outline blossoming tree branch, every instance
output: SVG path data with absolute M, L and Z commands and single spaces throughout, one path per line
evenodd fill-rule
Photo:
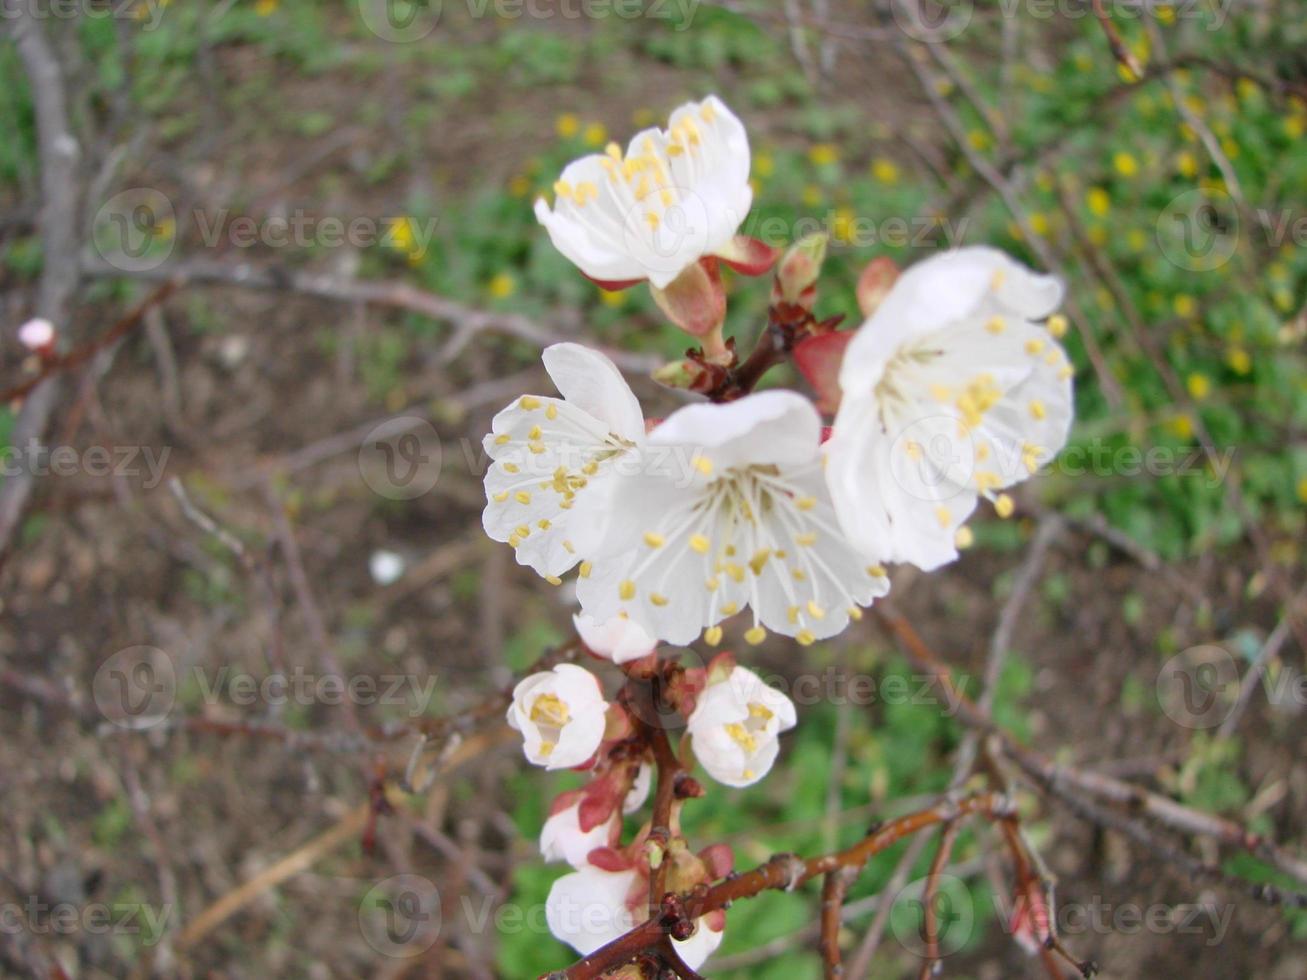
M 960 822 L 974 815 L 1002 828 L 1013 877 L 1014 934 L 1059 977 L 1061 963 L 1086 976 L 1094 969 L 1070 955 L 1051 931 L 1047 885 L 1003 786 L 955 797 L 877 828 L 846 851 L 811 858 L 783 855 L 747 874 L 736 874 L 729 846 L 685 839 L 681 809 L 717 784 L 742 788 L 764 779 L 781 755 L 780 735 L 800 722 L 795 705 L 731 652 L 718 652 L 705 667 L 688 667 L 666 649 L 698 642 L 715 649 L 737 632 L 748 648 L 777 633 L 804 647 L 842 632 L 890 588 L 887 566 L 906 562 L 928 572 L 954 561 L 972 539 L 967 523 L 983 500 L 1004 518 L 1015 509 L 1006 489 L 1034 474 L 1064 446 L 1072 416 L 1072 369 L 1063 350 L 1062 284 L 988 247 L 963 248 L 900 270 L 884 259 L 871 263 L 857 284 L 862 326 L 840 331 L 841 315 L 820 319 L 815 311 L 826 240 L 808 236 L 782 251 L 738 233 L 752 203 L 749 143 L 743 124 L 718 98 L 710 97 L 674 110 L 666 127 L 570 163 L 535 212 L 557 248 L 586 276 L 610 290 L 646 282 L 661 311 L 696 342 L 683 359 L 656 372 L 657 381 L 704 396 L 663 419 L 650 419 L 615 365 L 600 352 L 572 342 L 548 347 L 542 360 L 558 394 L 524 394 L 497 414 L 487 438 L 485 531 L 554 586 L 575 570 L 578 632 L 596 667 L 607 661 L 612 679 L 568 662 L 520 681 L 507 715 L 531 764 L 587 773 L 586 786 L 558 796 L 540 833 L 541 855 L 574 868 L 554 884 L 546 906 L 550 930 L 584 957 L 563 977 L 693 975 L 722 941 L 730 902 L 823 876 L 822 952 L 828 975 L 839 975 L 838 909 L 852 876 L 889 844 L 934 825 L 945 827 L 931 878 L 937 880 Z M 773 273 L 768 321 L 746 355 L 723 331 L 727 305 L 721 265 L 749 277 Z M 792 360 L 811 390 L 757 389 L 772 367 Z M 927 894 L 923 977 L 938 963 L 938 926 Z M 624 840 L 624 817 L 648 812 L 638 832 Z

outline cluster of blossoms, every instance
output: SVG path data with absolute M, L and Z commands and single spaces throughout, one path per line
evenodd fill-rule
M 966 524 L 983 496 L 1003 518 L 1014 509 L 1004 490 L 1033 474 L 1063 447 L 1072 415 L 1071 368 L 1060 344 L 1062 285 L 992 249 L 972 246 L 932 257 L 900 272 L 885 259 L 871 263 L 859 284 L 862 327 L 844 332 L 812 315 L 825 240 L 802 239 L 783 254 L 738 232 L 752 202 L 748 140 L 742 123 L 715 97 L 676 109 L 668 126 L 570 164 L 536 213 L 557 248 L 588 277 L 611 289 L 646 281 L 661 310 L 702 345 L 655 377 L 708 398 L 650 420 L 617 368 L 602 352 L 567 342 L 545 349 L 543 363 L 559 395 L 524 395 L 497 414 L 484 444 L 490 457 L 484 527 L 492 538 L 512 545 L 518 561 L 555 584 L 576 569 L 577 630 L 590 653 L 621 666 L 628 683 L 611 703 L 592 673 L 569 663 L 525 679 L 516 688 L 508 722 L 522 732 L 527 759 L 549 768 L 581 768 L 592 774 L 587 788 L 560 796 L 542 833 L 541 852 L 574 867 L 550 892 L 549 921 L 553 933 L 585 954 L 628 930 L 647 914 L 650 869 L 670 861 L 665 891 L 679 893 L 727 873 L 731 858 L 722 848 L 691 854 L 672 819 L 669 841 L 652 840 L 650 823 L 621 847 L 622 817 L 640 810 L 649 791 L 652 731 L 667 724 L 632 699 L 632 682 L 662 684 L 658 697 L 685 727 L 687 748 L 713 780 L 739 788 L 763 778 L 779 753 L 778 735 L 796 723 L 795 705 L 725 653 L 703 669 L 668 668 L 658 660 L 657 645 L 718 644 L 737 615 L 749 645 L 778 632 L 805 646 L 841 632 L 890 587 L 886 566 L 906 562 L 928 571 L 954 560 L 972 537 Z M 756 351 L 742 364 L 722 331 L 726 308 L 720 264 L 750 276 L 775 268 L 770 320 Z M 752 388 L 766 368 L 790 356 L 816 393 Z M 692 969 L 718 944 L 724 921 L 709 915 L 677 949 Z

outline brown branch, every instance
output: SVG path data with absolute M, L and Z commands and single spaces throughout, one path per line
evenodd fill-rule
M 1303 885 L 1307 885 L 1307 861 L 1287 851 L 1265 836 L 1251 831 L 1230 820 L 1187 807 L 1164 796 L 1107 775 L 1060 764 L 1035 751 L 1017 744 L 1009 735 L 996 727 L 986 712 L 958 689 L 950 671 L 905 618 L 888 610 L 884 602 L 873 608 L 878 621 L 896 637 L 904 653 L 921 669 L 929 673 L 963 723 L 991 734 L 1004 756 L 1012 760 L 1037 785 L 1065 801 L 1072 790 L 1125 808 L 1181 834 L 1210 837 L 1222 844 L 1257 856 Z M 1253 888 L 1253 896 L 1266 903 L 1307 907 L 1307 895 L 1261 886 Z M 1192 867 L 1184 866 L 1186 873 L 1194 873 Z M 1154 846 L 1163 846 L 1154 839 Z
M 29 86 L 36 122 L 42 202 L 38 220 L 42 247 L 42 269 L 36 313 L 62 330 L 67 329 L 70 306 L 79 281 L 77 254 L 78 164 L 80 149 L 70 125 L 64 71 L 46 36 L 44 18 L 26 3 L 16 15 L 7 0 L 4 9 Z M 24 403 L 10 434 L 10 443 L 16 447 L 43 440 L 59 393 L 58 381 L 49 379 L 35 388 Z M 0 483 L 0 567 L 8 553 L 9 545 L 29 500 L 36 475 L 27 467 Z
M 460 335 L 471 336 L 482 332 L 507 334 L 542 348 L 558 341 L 577 340 L 577 324 L 548 328 L 521 314 L 481 310 L 418 288 L 404 282 L 359 280 L 274 267 L 190 260 L 147 270 L 123 270 L 104 262 L 87 259 L 81 269 L 89 277 L 162 281 L 175 280 L 184 285 L 222 284 L 257 290 L 291 292 L 328 300 L 383 306 L 412 312 L 431 319 L 456 325 Z M 652 371 L 660 362 L 648 356 L 602 348 L 618 366 L 637 374 Z M 445 359 L 450 360 L 457 350 L 446 352 Z
M 566 970 L 547 975 L 549 980 L 593 980 L 658 947 L 664 937 L 680 925 L 768 890 L 792 891 L 809 880 L 834 872 L 861 868 L 872 858 L 907 837 L 933 826 L 975 814 L 995 820 L 1012 812 L 1004 794 L 986 792 L 954 800 L 945 799 L 928 808 L 899 817 L 872 830 L 867 836 L 847 849 L 806 859 L 790 854 L 778 854 L 759 867 L 683 897 L 667 896 L 658 912 L 627 933 L 594 952 Z
M 844 901 L 850 884 L 856 879 L 858 868 L 843 868 L 826 874 L 823 884 L 820 909 L 820 929 L 819 950 L 822 960 L 826 980 L 836 980 L 844 976 L 839 939 Z
M 925 957 L 919 974 L 919 980 L 929 980 L 940 958 L 938 930 L 938 911 L 936 907 L 940 877 L 950 858 L 961 825 L 959 820 L 946 822 L 941 833 L 939 844 L 928 871 L 923 897 L 923 931 L 926 947 Z M 1006 823 L 1007 818 L 1000 822 Z

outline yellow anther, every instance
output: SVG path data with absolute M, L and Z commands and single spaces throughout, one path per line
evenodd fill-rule
M 727 616 L 735 614 L 739 610 L 738 603 L 730 602 L 724 604 L 722 607 L 722 613 Z
M 529 411 L 537 409 L 541 406 L 540 400 L 534 396 L 524 395 L 519 399 L 519 407 L 524 410 Z
M 747 643 L 751 645 L 757 645 L 761 643 L 766 639 L 767 633 L 765 629 L 760 625 L 756 625 L 745 632 L 744 637 Z
M 1000 334 L 1004 331 L 1006 324 L 1002 317 L 997 315 L 990 318 L 985 325 L 985 329 L 989 332 L 996 335 Z
M 493 495 L 493 500 L 498 503 L 506 502 L 509 496 L 509 491 L 503 491 Z
M 508 473 L 513 474 L 517 474 L 519 471 L 519 467 L 515 464 L 511 462 L 505 462 L 503 465 L 503 469 Z
M 816 637 L 810 630 L 804 629 L 797 632 L 795 639 L 802 646 L 809 646 L 815 642 Z
M 553 575 L 546 575 L 545 580 L 550 584 L 556 586 L 560 586 L 562 582 L 561 578 Z
M 848 614 L 851 620 L 856 621 L 861 621 L 864 615 L 862 609 L 856 606 L 849 607 Z
M 813 497 L 803 497 L 796 499 L 795 504 L 798 509 L 802 511 L 810 511 L 816 506 L 817 500 Z
M 690 547 L 696 552 L 700 554 L 704 554 L 708 552 L 711 546 L 708 538 L 701 534 L 693 534 L 689 539 Z
M 991 277 L 990 285 L 992 290 L 997 291 L 1004 285 L 1006 278 L 1006 271 L 1002 269 L 996 269 Z
M 588 561 L 581 561 L 579 568 L 579 578 L 589 578 L 593 567 L 592 562 Z
M 593 475 L 598 471 L 598 463 L 592 460 L 588 462 L 581 467 L 581 472 L 588 476 Z
M 871 565 L 866 568 L 867 573 L 874 578 L 882 578 L 886 577 L 886 570 L 883 565 L 875 564 L 877 565 Z
M 951 389 L 947 386 L 936 383 L 930 386 L 930 392 L 932 397 L 937 401 L 943 402 L 948 400 L 951 396 Z
M 511 441 L 511 435 L 504 433 L 497 436 L 493 442 L 497 445 L 504 445 Z
M 971 546 L 974 542 L 974 533 L 969 527 L 960 526 L 955 533 L 954 540 L 955 546 L 959 549 L 965 549 Z
M 551 529 L 551 522 L 547 519 L 542 519 L 537 522 L 537 526 L 541 531 L 545 531 Z
M 735 563 L 729 563 L 724 567 L 727 574 L 737 583 L 743 582 L 745 577 L 745 572 L 743 566 Z
M 699 113 L 701 118 L 706 122 L 710 123 L 714 121 L 715 117 L 715 111 L 711 104 L 705 103 L 700 108 Z
M 643 534 L 643 539 L 646 545 L 651 548 L 661 548 L 665 543 L 665 539 L 662 535 L 652 531 L 648 531 Z
M 516 501 L 524 505 L 530 504 L 531 497 L 528 491 L 518 491 L 514 494 Z
M 556 419 L 558 415 L 558 408 L 557 404 L 551 403 L 546 408 L 546 418 L 550 420 Z
M 531 531 L 530 527 L 526 525 L 522 525 L 515 528 L 515 532 L 519 538 L 525 539 L 530 536 Z
M 720 626 L 714 625 L 704 630 L 703 635 L 704 642 L 711 646 L 717 646 L 721 641 L 723 632 Z
M 706 476 L 710 475 L 713 471 L 713 464 L 711 460 L 703 456 L 695 457 L 693 464 L 697 471 Z
M 822 607 L 814 600 L 809 600 L 806 605 L 807 612 L 815 619 L 822 619 L 826 614 L 826 610 Z
M 559 180 L 554 183 L 553 188 L 555 193 L 558 197 L 566 199 L 572 197 L 573 191 L 571 186 L 567 181 Z
M 663 607 L 669 604 L 669 598 L 659 593 L 651 593 L 649 597 L 651 603 L 659 607 Z
M 766 563 L 771 555 L 771 549 L 760 549 L 749 559 L 749 565 L 754 575 L 761 575 Z
M 616 162 L 622 160 L 622 151 L 619 145 L 615 142 L 609 142 L 605 148 L 605 152 L 608 157 Z
M 566 703 L 555 694 L 547 693 L 536 696 L 529 713 L 529 719 L 536 724 L 541 724 L 560 729 L 570 721 L 570 712 Z
M 803 569 L 795 567 L 791 572 L 793 579 L 800 582 L 806 580 L 807 576 Z
M 806 532 L 795 536 L 795 542 L 801 546 L 811 546 L 816 543 L 818 536 L 816 532 Z
M 1039 400 L 1032 400 L 1029 405 L 1029 411 L 1032 417 L 1037 420 L 1041 420 L 1045 419 L 1047 414 L 1045 406 L 1043 402 Z
M 645 213 L 644 217 L 646 222 L 650 225 L 651 230 L 657 230 L 660 222 L 659 215 L 651 211 Z
M 542 428 L 538 425 L 534 425 L 528 434 L 528 440 L 535 441 L 540 439 L 542 435 Z
M 1041 338 L 1031 338 L 1025 342 L 1025 351 L 1032 356 L 1037 355 L 1044 349 L 1045 343 Z
M 1007 494 L 1000 494 L 995 498 L 994 503 L 995 511 L 1000 518 L 1005 519 L 1011 516 L 1015 509 L 1015 504 L 1012 498 Z
M 705 588 L 710 592 L 715 591 L 720 585 L 720 579 L 716 576 L 714 576 L 705 580 Z
M 1047 326 L 1050 334 L 1056 338 L 1061 338 L 1067 333 L 1068 327 L 1068 321 L 1065 315 L 1058 314 L 1048 317 Z
M 788 607 L 787 612 L 787 619 L 792 625 L 797 623 L 800 610 L 798 606 L 792 606 L 794 605 Z
M 565 550 L 570 554 L 575 554 L 575 549 L 573 544 L 569 539 L 565 539 L 562 543 Z
M 630 600 L 634 598 L 636 594 L 636 587 L 634 582 L 628 579 L 621 582 L 619 586 L 619 597 L 623 600 Z

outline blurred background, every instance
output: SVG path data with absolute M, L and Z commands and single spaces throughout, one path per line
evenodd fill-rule
M 641 288 L 605 293 L 556 253 L 531 212 L 565 162 L 662 121 L 680 102 L 716 92 L 744 119 L 752 142 L 755 209 L 744 230 L 777 246 L 819 229 L 833 239 L 817 313 L 856 316 L 856 274 L 878 255 L 906 265 L 956 243 L 991 243 L 1067 279 L 1078 420 L 1064 457 L 1022 490 L 1012 520 L 977 515 L 974 546 L 940 575 L 894 570 L 893 604 L 976 689 L 987 662 L 1001 664 L 992 707 L 998 723 L 1050 756 L 1138 783 L 1300 847 L 1307 804 L 1302 596 L 1306 468 L 1307 6 L 1300 0 L 899 4 L 669 0 L 348 0 L 83 0 L 7 7 L 0 28 L 0 413 L 0 789 L 0 974 L 51 977 L 531 977 L 572 960 L 544 927 L 541 902 L 561 869 L 540 863 L 535 840 L 551 798 L 579 777 L 530 771 L 500 726 L 440 723 L 487 700 L 571 631 L 569 591 L 547 587 L 480 532 L 482 439 L 493 413 L 523 391 L 550 391 L 537 357 L 543 344 L 572 337 L 614 352 L 653 416 L 679 404 L 646 376 L 686 347 Z M 787 643 L 751 650 L 749 663 L 790 688 L 801 716 L 770 779 L 745 791 L 716 787 L 686 814 L 692 843 L 731 842 L 739 866 L 843 844 L 948 786 L 962 729 L 871 621 L 797 656 Z M 1027 792 L 1028 826 L 1058 881 L 1066 942 L 1110 977 L 1301 977 L 1307 974 L 1307 913 L 1263 907 Z M 1005 930 L 1004 888 L 986 829 L 959 839 L 944 935 L 944 975 L 995 979 L 1044 975 Z M 870 977 L 916 976 L 920 884 L 931 855 L 905 844 L 876 859 L 849 894 L 845 955 L 872 948 Z M 817 978 L 815 895 L 770 893 L 734 907 L 709 976 Z M 729 330 L 746 348 L 766 318 L 767 283 L 728 275 Z M 1249 879 L 1286 883 L 1256 858 L 1194 850 Z M 53 321 L 51 347 L 21 343 L 18 326 L 36 316 Z

